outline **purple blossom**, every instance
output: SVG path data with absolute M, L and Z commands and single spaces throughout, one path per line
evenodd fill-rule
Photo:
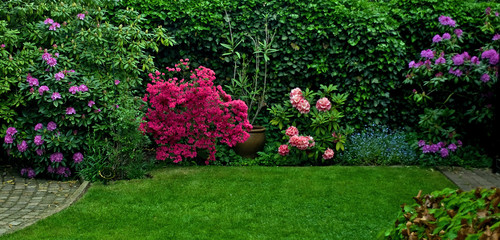
M 31 76 L 29 73 L 27 77 L 27 82 L 28 82 L 30 86 L 39 86 L 39 84 L 38 79 L 31 77 Z
M 76 112 L 74 108 L 73 107 L 69 107 L 66 109 L 66 113 L 67 115 L 76 114 Z
M 76 94 L 76 92 L 79 92 L 79 87 L 76 86 L 72 86 L 69 88 L 69 92 L 73 94 Z
M 458 147 L 461 147 L 463 145 L 461 140 L 457 140 Z
M 490 64 L 495 65 L 498 63 L 499 55 L 494 49 L 490 49 L 490 50 L 485 51 L 481 54 L 481 58 L 483 59 L 485 58 L 490 59 Z
M 57 66 L 57 60 L 54 58 L 50 58 L 46 61 L 49 66 L 54 67 L 56 64 Z
M 473 56 L 471 59 L 471 62 L 474 64 L 479 65 L 480 63 L 479 58 L 477 56 Z
M 5 48 L 6 45 L 5 44 L 1 44 L 0 46 L 1 48 Z
M 63 159 L 63 154 L 59 152 L 51 154 L 50 159 L 51 162 L 61 162 Z
M 39 90 L 39 94 L 42 95 L 44 95 L 42 94 L 46 91 L 49 91 L 49 88 L 46 86 L 44 85 L 40 87 Z
M 28 146 L 26 142 L 26 141 L 23 140 L 21 144 L 17 145 L 18 150 L 21 152 L 25 152 L 27 150 Z
M 41 123 L 39 123 L 35 125 L 34 130 L 36 131 L 44 129 L 43 128 L 43 124 Z
M 425 146 L 425 144 L 426 144 L 424 140 L 419 140 L 418 142 L 418 146 L 421 147 Z
M 453 60 L 454 65 L 458 66 L 463 64 L 464 62 L 464 58 L 462 54 L 458 54 L 452 57 L 452 62 Z
M 51 97 L 51 98 L 54 102 L 56 99 L 61 99 L 61 96 L 58 92 L 54 92 Z
M 499 40 L 500 38 L 500 34 L 495 34 L 492 39 L 494 41 Z
M 457 37 L 460 38 L 463 33 L 464 32 L 460 29 L 455 29 L 454 32 Z
M 491 11 L 491 8 L 489 7 L 488 6 L 485 10 L 485 14 L 488 15 L 490 15 Z
M 8 134 L 4 137 L 4 141 L 6 144 L 10 144 L 13 143 L 13 136 Z
M 442 40 L 441 36 L 437 34 L 437 35 L 434 36 L 432 40 L 434 44 L 435 43 L 442 41 Z
M 95 102 L 91 100 L 88 102 L 88 106 L 91 107 L 95 104 Z
M 118 85 L 120 82 L 117 78 L 114 83 L 116 84 L 114 85 Z
M 481 81 L 485 83 L 489 81 L 490 80 L 490 76 L 486 73 L 482 75 L 480 79 Z
M 500 14 L 497 10 L 497 12 L 495 12 L 495 16 L 498 17 L 500 16 Z
M 47 125 L 47 130 L 52 131 L 56 129 L 57 129 L 57 125 L 56 123 L 51 121 L 51 123 L 50 121 Z
M 443 16 L 443 15 L 438 18 L 438 19 L 441 24 L 445 26 L 449 26 L 454 27 L 456 26 L 456 22 L 454 20 L 447 16 Z
M 411 61 L 408 66 L 410 68 L 414 68 L 415 66 L 415 61 Z
M 452 143 L 448 145 L 448 149 L 453 152 L 456 151 L 457 147 L 455 144 Z
M 82 13 L 78 13 L 80 14 L 77 14 L 77 16 L 80 20 L 84 20 L 85 16 L 86 15 Z
M 37 155 L 42 156 L 44 152 L 44 150 L 42 149 L 37 149 L 36 151 Z
M 449 156 L 449 153 L 447 148 L 442 148 L 441 147 L 440 152 L 442 158 L 447 158 L 445 157 Z
M 441 57 L 440 56 L 437 60 L 436 58 L 435 64 L 438 65 L 438 64 L 442 64 L 446 63 L 446 62 L 445 58 Z
M 16 128 L 12 127 L 9 127 L 8 129 L 7 127 L 6 134 L 12 136 L 16 134 L 18 132 Z
M 41 135 L 36 135 L 34 139 L 34 143 L 38 146 L 43 145 L 44 141 L 45 140 L 43 140 Z
M 42 55 L 42 59 L 45 61 L 47 61 L 51 58 L 52 58 L 50 53 L 46 52 Z
M 78 88 L 79 91 L 84 92 L 88 91 L 88 87 L 87 86 L 82 84 L 82 86 L 81 84 Z
M 441 148 L 445 147 L 447 145 L 443 142 L 438 142 L 438 146 Z
M 47 168 L 47 172 L 51 173 L 55 173 L 55 169 L 51 166 L 49 165 Z
M 21 174 L 22 176 L 26 176 L 31 179 L 35 177 L 36 175 L 35 171 L 31 168 L 25 168 L 21 169 Z
M 48 18 L 44 21 L 44 24 L 48 25 L 49 24 L 53 24 L 54 22 L 52 19 Z
M 63 72 L 59 72 L 55 74 L 54 77 L 55 79 L 59 81 L 60 80 L 64 78 L 65 76 Z
M 433 144 L 431 145 L 430 146 L 430 150 L 429 148 L 430 152 L 431 152 L 435 153 L 439 151 L 440 147 L 438 144 Z
M 448 33 L 444 33 L 442 37 L 443 40 L 447 40 L 451 39 L 451 35 Z
M 52 24 L 49 28 L 49 30 L 54 31 L 58 29 L 56 28 L 60 28 L 60 24 L 56 22 L 52 23 Z
M 426 145 L 422 147 L 422 151 L 423 153 L 427 153 L 431 152 L 430 149 L 430 145 Z
M 426 49 L 428 50 L 422 50 L 421 53 L 421 57 L 425 58 L 430 59 L 434 58 L 434 54 L 432 50 L 430 49 Z
M 55 172 L 57 174 L 65 177 L 69 177 L 71 174 L 71 172 L 69 168 L 67 167 L 60 166 L 60 168 L 59 166 Z
M 78 152 L 74 154 L 73 157 L 74 163 L 79 163 L 83 161 L 83 157 L 84 158 L 82 153 Z
M 458 77 L 462 76 L 463 72 L 459 69 L 455 70 L 452 69 L 454 68 L 450 68 L 449 73 L 454 75 Z

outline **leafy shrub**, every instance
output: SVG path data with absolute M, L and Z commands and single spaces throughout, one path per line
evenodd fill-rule
M 43 3 L 36 0 L 25 5 L 19 1 L 9 1 L 9 4 L 1 4 L 1 14 L 7 14 L 7 21 L 0 21 L 4 29 L 15 29 L 10 31 L 8 44 L 0 52 L 12 55 L 14 60 L 19 56 L 18 64 L 6 69 L 10 78 L 6 78 L 10 86 L 10 92 L 19 94 L 26 106 L 14 110 L 22 114 L 9 126 L 18 130 L 17 134 L 4 134 L 4 146 L 12 157 L 20 158 L 19 166 L 34 169 L 35 174 L 42 174 L 60 178 L 69 177 L 75 166 L 88 159 L 96 160 L 100 157 L 86 155 L 88 136 L 96 137 L 99 141 L 109 139 L 122 156 L 134 157 L 135 146 L 130 145 L 144 140 L 137 130 L 141 114 L 137 109 L 141 104 L 141 100 L 134 97 L 143 81 L 141 77 L 144 70 L 155 70 L 152 57 L 147 54 L 146 49 L 158 49 L 157 42 L 161 41 L 166 44 L 173 44 L 160 27 L 149 33 L 140 28 L 144 20 L 138 13 L 129 9 L 119 9 L 114 1 L 87 1 Z M 123 119 L 135 123 L 135 127 L 129 125 L 117 126 L 124 116 L 139 120 Z M 121 140 L 116 138 L 119 133 Z
M 458 133 L 464 132 L 470 129 L 470 124 L 485 125 L 491 129 L 494 115 L 493 107 L 494 95 L 493 90 L 498 78 L 498 61 L 499 55 L 493 47 L 499 45 L 494 43 L 500 39 L 500 35 L 490 34 L 493 40 L 493 45 L 489 44 L 480 50 L 469 53 L 458 46 L 462 41 L 463 31 L 457 27 L 454 20 L 446 16 L 441 16 L 439 20 L 442 28 L 442 37 L 438 34 L 433 37 L 432 49 L 422 50 L 420 61 L 413 61 L 409 63 L 410 70 L 404 83 L 415 85 L 411 100 L 415 101 L 420 109 L 424 109 L 424 113 L 420 115 L 419 125 L 423 135 L 427 139 L 435 143 L 454 139 Z M 500 17 L 494 17 L 494 21 L 500 22 Z
M 388 127 L 372 125 L 362 131 L 349 135 L 346 142 L 346 149 L 344 152 L 340 153 L 337 161 L 342 164 L 351 165 L 393 165 L 398 164 L 411 165 L 416 164 L 417 156 L 413 148 L 409 143 L 411 136 L 404 131 L 400 130 L 390 130 Z
M 278 153 L 283 157 L 297 159 L 313 164 L 320 164 L 334 157 L 334 153 L 333 148 L 337 151 L 344 148 L 345 139 L 350 130 L 342 128 L 339 120 L 344 116 L 341 109 L 349 94 L 345 94 L 333 93 L 337 90 L 337 86 L 331 85 L 327 86 L 321 85 L 322 91 L 316 93 L 307 89 L 303 92 L 299 87 L 292 90 L 289 96 L 289 100 L 285 101 L 284 106 L 280 105 L 274 105 L 269 109 L 273 117 L 270 124 L 278 126 L 280 130 L 287 126 L 286 131 L 282 131 L 283 137 L 287 142 L 278 148 Z M 316 103 L 315 107 L 311 107 L 311 103 Z M 315 101 L 316 97 L 320 98 Z
M 466 192 L 459 190 L 445 189 L 441 191 L 437 191 L 421 197 L 421 190 L 415 198 L 416 204 L 410 205 L 402 204 L 402 211 L 397 218 L 395 226 L 381 233 L 380 237 L 384 239 L 498 239 L 500 236 L 500 190 L 496 188 L 490 189 L 479 189 Z
M 214 86 L 215 73 L 211 70 L 201 66 L 193 71 L 189 68 L 188 59 L 184 60 L 181 59 L 180 63 L 175 65 L 175 68 L 168 68 L 167 76 L 172 73 L 180 75 L 180 79 L 176 77 L 164 79 L 165 74 L 158 71 L 154 74 L 149 74 L 153 84 L 148 84 L 147 91 L 144 101 L 148 101 L 150 105 L 145 118 L 146 122 L 141 123 L 141 130 L 152 135 L 158 147 L 156 156 L 157 160 L 173 159 L 175 163 L 182 161 L 182 157 L 195 158 L 198 153 L 198 149 L 208 149 L 209 155 L 206 164 L 210 161 L 215 161 L 216 144 L 217 138 L 229 146 L 233 146 L 238 142 L 244 142 L 249 136 L 248 131 L 252 129 L 247 118 L 247 106 L 242 100 L 232 100 L 230 95 L 226 94 L 220 86 Z

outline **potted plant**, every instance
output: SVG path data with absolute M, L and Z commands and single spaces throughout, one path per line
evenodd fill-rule
M 247 34 L 240 37 L 235 37 L 232 31 L 230 18 L 226 11 L 225 19 L 229 27 L 229 35 L 226 36 L 227 42 L 221 44 L 228 51 L 223 54 L 225 62 L 233 62 L 233 75 L 228 84 L 225 85 L 226 91 L 235 98 L 243 100 L 248 105 L 248 117 L 253 128 L 250 132 L 250 137 L 243 143 L 239 143 L 233 148 L 236 153 L 244 157 L 256 157 L 256 153 L 264 148 L 265 140 L 265 127 L 258 125 L 254 125 L 255 121 L 261 110 L 266 104 L 267 79 L 268 75 L 268 67 L 271 53 L 278 51 L 271 47 L 276 33 L 270 33 L 268 27 L 268 15 L 265 16 L 265 23 L 263 31 L 264 36 Z M 253 54 L 249 56 L 247 54 L 238 52 L 237 48 L 248 38 L 252 43 Z M 254 63 L 254 66 L 249 66 Z

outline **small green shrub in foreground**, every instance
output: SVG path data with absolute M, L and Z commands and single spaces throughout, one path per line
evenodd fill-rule
M 466 192 L 459 190 L 445 189 L 441 191 L 434 192 L 429 195 L 421 196 L 421 192 L 414 198 L 417 203 L 411 206 L 406 205 L 402 205 L 402 213 L 399 214 L 394 227 L 388 230 L 383 234 L 385 239 L 499 239 L 500 235 L 500 189 L 495 188 L 491 189 L 479 189 Z

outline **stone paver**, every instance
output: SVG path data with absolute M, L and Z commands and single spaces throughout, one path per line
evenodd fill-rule
M 460 167 L 439 167 L 438 169 L 449 179 L 457 185 L 461 189 L 465 191 L 469 191 L 478 187 L 487 188 L 495 187 L 500 189 L 500 175 L 496 173 L 493 173 L 491 169 L 467 169 Z
M 76 181 L 60 181 L 37 179 L 26 179 L 20 176 L 20 174 L 10 167 L 6 166 L 0 166 L 0 235 L 9 233 L 24 228 L 65 208 L 70 205 L 83 195 L 89 185 L 86 181 L 82 182 Z

